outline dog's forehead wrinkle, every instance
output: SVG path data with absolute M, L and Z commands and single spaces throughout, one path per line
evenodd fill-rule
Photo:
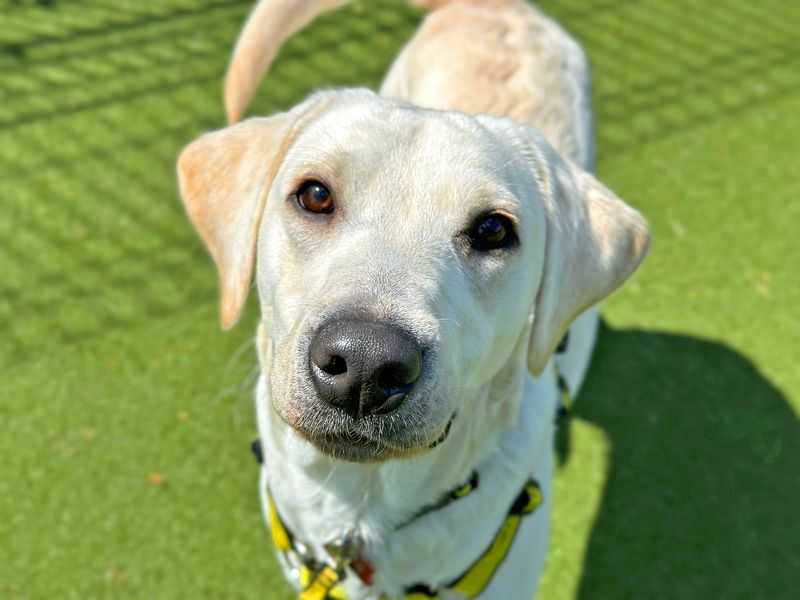
M 286 164 L 290 166 L 290 173 L 306 171 L 313 172 L 317 170 L 334 174 L 338 174 L 341 168 L 348 162 L 350 151 L 333 138 L 313 145 L 298 144 L 287 158 Z M 324 136 L 330 136 L 330 133 L 323 130 Z
M 427 160 L 438 160 L 444 164 L 451 163 L 455 158 L 474 162 L 487 152 L 495 157 L 503 145 L 472 117 L 460 113 L 430 110 L 413 107 L 398 101 L 371 96 L 367 99 L 361 98 L 354 102 L 341 102 L 334 105 L 301 133 L 296 145 L 301 146 L 308 144 L 318 150 L 326 145 L 370 152 L 381 151 L 380 155 L 413 154 L 423 150 Z

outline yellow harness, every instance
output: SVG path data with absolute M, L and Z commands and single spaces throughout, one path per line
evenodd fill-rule
M 507 555 L 519 530 L 523 517 L 532 513 L 539 507 L 543 499 L 540 487 L 534 480 L 528 480 L 511 507 L 505 520 L 487 549 L 464 574 L 447 586 L 447 590 L 457 592 L 467 599 L 474 599 L 486 588 Z M 280 517 L 271 496 L 267 492 L 269 525 L 273 542 L 277 550 L 291 563 L 292 556 L 300 558 L 298 577 L 300 588 L 299 600 L 347 600 L 347 593 L 341 585 L 349 569 L 358 571 L 360 558 L 348 556 L 336 566 L 325 564 L 319 565 L 313 560 L 302 558 L 302 553 Z M 423 584 L 408 587 L 403 600 L 430 600 L 439 598 L 439 591 L 434 591 Z M 449 499 L 454 500 L 465 497 L 477 487 L 477 479 L 473 477 L 471 481 L 449 495 Z

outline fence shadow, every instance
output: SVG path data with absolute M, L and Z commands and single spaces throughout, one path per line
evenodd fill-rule
M 684 0 L 665 2 L 638 0 L 540 0 L 540 4 L 582 42 L 593 66 L 599 158 L 634 152 L 647 144 L 704 126 L 779 100 L 800 90 L 800 73 L 794 23 L 800 22 L 800 5 L 767 0 L 759 5 L 735 0 L 701 3 Z
M 596 522 L 591 533 L 579 594 L 581 600 L 638 598 L 691 599 L 724 598 L 794 598 L 798 569 L 796 552 L 800 531 L 796 512 L 800 502 L 800 478 L 795 468 L 800 454 L 800 423 L 780 391 L 771 384 L 745 356 L 722 344 L 686 336 L 635 330 L 616 330 L 605 327 L 602 333 L 592 370 L 576 409 L 579 417 L 600 426 L 608 437 L 612 450 L 610 470 Z

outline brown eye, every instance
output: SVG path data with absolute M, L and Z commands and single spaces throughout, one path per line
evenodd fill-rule
M 517 237 L 511 219 L 504 215 L 499 213 L 492 213 L 479 217 L 473 224 L 468 233 L 472 248 L 478 251 L 484 252 L 497 249 L 507 248 L 513 245 L 517 242 Z
M 298 205 L 308 212 L 322 214 L 331 213 L 334 209 L 334 204 L 332 195 L 327 187 L 318 181 L 314 180 L 310 180 L 302 183 L 295 195 Z

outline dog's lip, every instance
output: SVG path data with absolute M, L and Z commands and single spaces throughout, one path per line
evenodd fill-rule
M 430 449 L 432 449 L 441 444 L 448 438 L 454 421 L 457 415 L 457 411 L 452 413 L 452 414 L 440 436 L 433 442 L 427 447 Z
M 336 458 L 340 458 L 354 462 L 373 462 L 396 458 L 410 457 L 432 449 L 440 445 L 449 437 L 457 412 L 453 412 L 438 437 L 428 444 L 410 446 L 392 443 L 389 439 L 378 439 L 350 430 L 342 432 L 315 432 L 297 426 L 291 425 L 296 432 L 323 453 Z
M 322 434 L 305 431 L 295 428 L 300 435 L 323 453 L 334 458 L 346 460 L 350 462 L 376 462 L 398 456 L 397 450 L 383 443 L 372 439 L 366 436 L 350 433 L 340 435 L 332 434 Z

